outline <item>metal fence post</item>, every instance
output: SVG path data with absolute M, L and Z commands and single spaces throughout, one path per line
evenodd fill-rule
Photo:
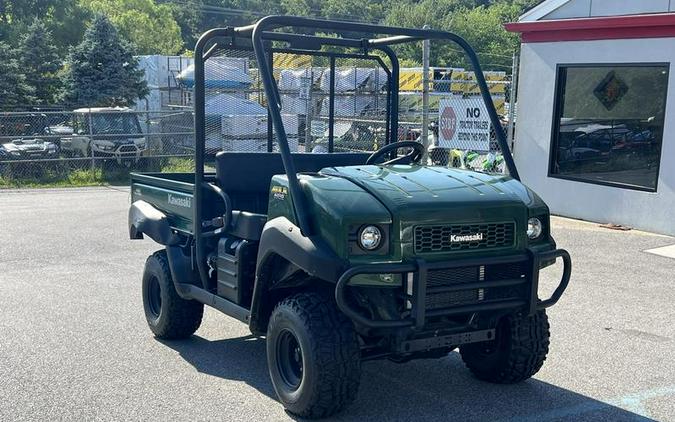
M 430 43 L 429 39 L 424 39 L 422 51 L 423 72 L 422 81 L 423 85 L 422 90 L 422 132 L 421 130 L 422 143 L 424 146 L 424 152 L 422 160 L 424 161 L 428 159 L 429 138 L 428 134 L 429 120 L 429 93 L 430 47 Z M 430 25 L 424 25 L 423 29 L 427 30 L 430 29 Z
M 158 140 L 153 140 L 150 131 L 150 113 L 149 100 L 145 97 L 145 145 L 146 151 L 140 156 L 147 155 L 145 156 L 160 155 L 163 153 L 163 149 L 159 144 L 161 143 L 156 141 Z M 146 157 L 146 161 L 151 159 L 147 158 Z M 168 65 L 168 57 L 167 59 L 167 67 Z M 160 98 L 160 104 L 161 102 L 161 96 Z
M 519 60 L 519 55 L 516 51 L 513 56 L 512 73 L 509 98 L 509 102 L 507 142 L 512 152 L 514 151 L 514 135 L 516 104 L 516 100 L 518 80 Z
M 311 133 L 312 120 L 313 116 L 312 91 L 313 79 L 313 69 L 311 69 L 309 73 L 309 77 L 305 76 L 301 78 L 300 96 L 305 96 L 305 152 L 311 152 L 312 148 Z
M 94 150 L 92 146 L 93 144 L 93 128 L 92 121 L 93 123 L 92 117 L 91 108 L 89 108 L 88 113 L 88 119 L 89 139 L 88 146 L 90 151 L 91 157 L 91 167 L 92 173 L 95 169 L 95 165 Z

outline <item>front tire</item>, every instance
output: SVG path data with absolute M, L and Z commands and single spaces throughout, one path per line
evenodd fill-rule
M 355 399 L 360 381 L 360 351 L 353 325 L 337 308 L 333 301 L 316 293 L 301 293 L 285 299 L 276 306 L 270 319 L 267 334 L 267 359 L 272 383 L 279 399 L 290 412 L 302 417 L 313 418 L 329 416 L 341 410 Z
M 201 323 L 203 314 L 203 304 L 195 301 L 182 299 L 176 292 L 167 260 L 166 251 L 162 250 L 154 253 L 147 259 L 142 282 L 142 292 L 144 309 L 147 322 L 151 330 L 158 339 L 180 339 L 189 337 L 198 329 Z
M 495 341 L 468 344 L 460 347 L 460 354 L 465 364 L 476 377 L 482 380 L 495 383 L 508 384 L 520 382 L 529 378 L 539 371 L 545 361 L 549 348 L 550 328 L 545 310 L 541 310 L 532 316 L 518 315 L 510 315 L 502 318 L 497 327 Z

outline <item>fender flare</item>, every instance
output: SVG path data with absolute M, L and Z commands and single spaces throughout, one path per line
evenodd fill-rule
M 171 229 L 167 216 L 152 205 L 142 200 L 137 200 L 131 204 L 128 215 L 129 235 L 131 239 L 142 239 L 143 235 L 147 235 L 156 242 L 162 245 L 169 246 L 178 244 L 180 239 Z
M 178 294 L 185 299 L 189 299 L 180 285 L 192 284 L 199 285 L 199 279 L 192 266 L 192 260 L 189 252 L 179 244 L 181 238 L 171 230 L 167 216 L 152 205 L 142 200 L 137 200 L 131 205 L 128 218 L 130 239 L 143 239 L 144 233 L 158 243 L 166 247 L 167 259 Z
M 335 284 L 347 267 L 347 261 L 337 256 L 329 246 L 318 236 L 303 236 L 299 227 L 284 217 L 277 217 L 266 223 L 260 238 L 258 253 L 256 274 L 251 307 L 250 330 L 255 333 L 264 333 L 271 310 L 275 304 L 270 302 L 270 296 L 265 294 L 274 286 L 276 276 L 274 262 L 281 258 L 306 273 L 311 277 L 320 279 Z

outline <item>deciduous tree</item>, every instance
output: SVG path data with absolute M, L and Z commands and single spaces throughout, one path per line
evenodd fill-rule
M 82 5 L 96 13 L 103 13 L 112 21 L 124 38 L 132 43 L 135 48 L 134 54 L 165 54 L 170 55 L 179 53 L 183 48 L 183 41 L 181 37 L 181 29 L 175 20 L 170 6 L 166 4 L 158 4 L 153 0 L 80 0 Z

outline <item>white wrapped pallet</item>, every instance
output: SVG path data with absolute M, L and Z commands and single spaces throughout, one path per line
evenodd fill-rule
M 205 88 L 238 89 L 244 89 L 249 87 L 252 81 L 248 72 L 248 60 L 241 58 L 216 57 L 208 59 L 204 65 Z M 190 88 L 194 87 L 194 63 L 180 73 L 177 78 L 185 87 Z
M 298 91 L 304 87 L 305 81 L 311 78 L 311 84 L 313 85 L 318 81 L 319 81 L 324 71 L 324 68 L 308 68 L 304 69 L 282 69 L 280 73 L 278 85 L 279 90 L 284 91 Z
M 299 98 L 298 94 L 281 94 L 282 111 L 286 113 L 305 115 L 308 114 L 308 107 L 311 111 L 311 102 L 307 99 Z
M 335 87 L 335 92 L 344 92 L 361 90 L 378 91 L 386 85 L 387 81 L 387 74 L 382 68 L 359 68 L 353 67 L 349 68 L 337 69 L 335 73 L 336 80 Z M 320 89 L 325 92 L 329 92 L 331 80 L 330 72 L 324 72 L 320 81 Z
M 223 142 L 223 150 L 228 151 L 259 152 L 267 152 L 268 143 L 267 139 L 253 138 L 247 139 L 225 139 Z M 288 140 L 289 147 L 291 152 L 298 152 L 299 148 L 299 144 L 298 137 L 290 137 L 289 135 Z M 278 144 L 275 140 L 273 144 L 273 150 L 278 152 Z
M 237 114 L 233 115 L 223 115 L 221 119 L 221 132 L 225 137 L 238 138 L 267 138 L 268 128 L 268 123 L 267 114 L 250 115 L 244 114 Z M 282 114 L 282 119 L 286 133 L 288 137 L 297 137 L 298 133 L 299 121 L 298 116 L 294 114 Z
M 229 115 L 240 114 L 257 115 L 266 114 L 267 110 L 257 102 L 236 97 L 230 94 L 222 94 L 208 95 L 205 104 L 205 111 L 207 115 Z
M 193 64 L 194 60 L 188 57 L 178 56 L 152 55 L 145 55 L 141 56 L 136 56 L 140 69 L 143 69 L 145 73 L 144 77 L 150 89 L 174 87 L 176 82 L 174 79 L 180 72 Z
M 365 115 L 372 110 L 376 110 L 375 96 L 371 94 L 354 94 L 356 95 L 342 96 L 336 96 L 335 99 L 334 115 L 337 117 L 355 117 Z M 320 115 L 322 116 L 327 116 L 329 109 L 329 98 L 327 97 L 322 100 Z M 384 103 L 376 109 L 378 111 L 383 111 Z
M 224 136 L 236 138 L 247 137 L 267 137 L 267 115 L 223 115 L 221 119 L 221 132 Z
M 299 132 L 299 119 L 297 114 L 282 114 L 282 119 L 286 133 L 289 138 L 293 137 L 297 137 Z

